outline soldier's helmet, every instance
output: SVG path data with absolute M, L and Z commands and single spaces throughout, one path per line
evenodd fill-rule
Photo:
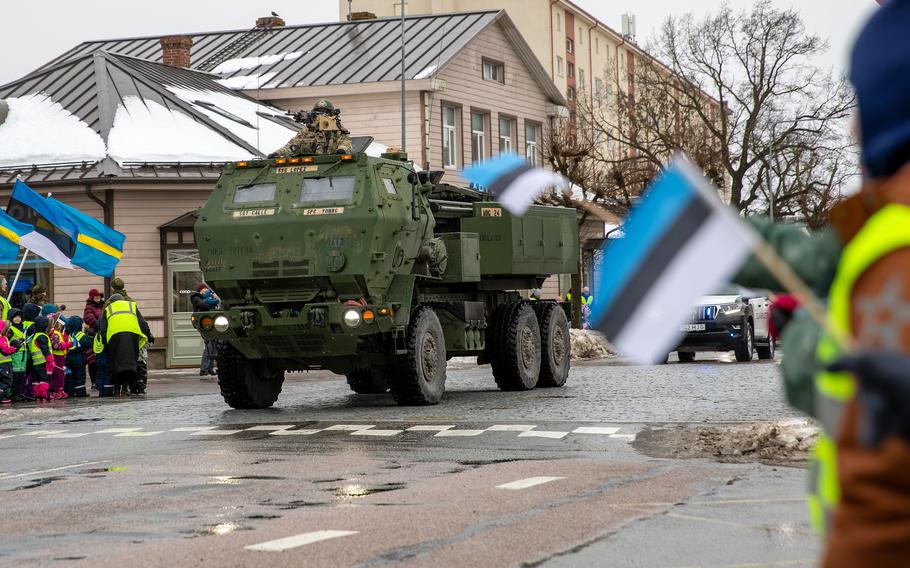
M 315 113 L 321 113 L 328 114 L 334 112 L 335 108 L 332 102 L 326 99 L 321 99 L 314 104 L 313 111 Z

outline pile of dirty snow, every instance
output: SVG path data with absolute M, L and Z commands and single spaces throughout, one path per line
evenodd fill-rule
M 615 350 L 602 334 L 598 332 L 590 330 L 570 329 L 571 341 L 571 355 L 572 359 L 592 359 L 612 357 L 616 354 Z

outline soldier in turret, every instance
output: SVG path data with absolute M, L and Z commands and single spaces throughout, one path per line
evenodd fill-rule
M 352 145 L 348 130 L 343 127 L 340 120 L 340 113 L 329 100 L 321 99 L 314 106 L 311 112 L 300 112 L 294 118 L 305 125 L 299 133 L 284 146 L 269 157 L 284 157 L 302 154 L 327 154 L 331 153 L 348 154 L 352 152 Z

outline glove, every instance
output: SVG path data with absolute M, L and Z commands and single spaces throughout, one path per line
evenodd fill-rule
M 267 155 L 268 160 L 269 159 L 273 159 L 279 157 L 279 156 L 278 152 L 274 152 Z
M 338 148 L 335 153 L 337 154 L 341 154 L 341 155 L 349 153 L 344 149 L 342 148 Z
M 18 349 L 23 345 L 24 341 L 24 339 L 14 339 L 10 341 L 10 344 L 13 348 Z
M 862 410 L 860 429 L 860 442 L 868 447 L 877 447 L 885 436 L 897 434 L 910 442 L 910 357 L 900 353 L 868 351 L 842 357 L 829 366 L 828 370 L 834 372 L 851 372 L 858 378 L 859 388 L 858 401 Z

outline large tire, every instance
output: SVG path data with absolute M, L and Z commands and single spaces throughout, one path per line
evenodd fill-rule
M 569 374 L 571 357 L 571 339 L 568 320 L 563 309 L 557 304 L 553 302 L 537 302 L 533 305 L 539 325 L 541 345 L 541 360 L 539 378 L 536 387 L 562 387 L 566 382 Z
M 502 329 L 496 332 L 497 342 L 495 348 L 496 356 L 491 362 L 494 377 L 499 389 L 506 391 L 520 391 L 533 389 L 538 383 L 541 365 L 541 351 L 540 330 L 534 310 L 526 303 L 516 303 L 514 307 L 506 312 L 509 317 L 498 323 Z
M 695 356 L 696 358 L 695 352 L 678 351 L 677 353 L 679 362 L 683 363 L 687 363 L 695 361 Z
M 390 387 L 393 398 L 399 405 L 428 405 L 437 404 L 441 399 L 445 390 L 446 372 L 446 355 L 445 340 L 439 319 L 431 308 L 424 306 L 417 306 L 412 311 L 406 338 L 407 354 L 399 357 L 390 378 Z
M 353 371 L 346 376 L 349 386 L 353 392 L 360 394 L 380 394 L 388 392 L 389 386 L 386 376 L 385 370 L 381 368 L 371 368 L 369 369 L 358 369 Z
M 266 361 L 249 360 L 232 346 L 223 342 L 219 344 L 218 375 L 218 383 L 223 397 L 226 403 L 233 408 L 240 409 L 260 409 L 272 406 L 280 394 L 284 377 L 284 371 L 270 370 Z
M 756 351 L 760 360 L 773 360 L 775 355 L 776 343 L 774 339 L 769 337 L 769 341 L 768 345 L 764 346 L 756 346 Z
M 752 322 L 748 321 L 743 327 L 744 335 L 742 342 L 738 345 L 734 351 L 737 362 L 748 362 L 752 360 L 754 355 L 754 344 Z

